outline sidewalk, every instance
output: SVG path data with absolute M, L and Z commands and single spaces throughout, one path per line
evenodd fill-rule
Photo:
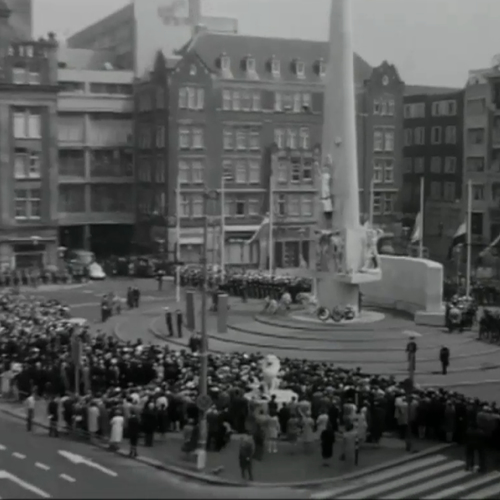
M 309 455 L 305 452 L 301 443 L 294 447 L 285 441 L 279 444 L 277 454 L 265 454 L 262 462 L 254 461 L 254 473 L 255 481 L 261 483 L 295 483 L 328 480 L 350 473 L 379 466 L 384 463 L 408 457 L 402 441 L 391 437 L 384 437 L 378 447 L 368 445 L 360 451 L 360 462 L 357 467 L 349 468 L 340 459 L 340 442 L 334 446 L 334 457 L 329 467 L 323 467 L 319 442 L 314 442 Z M 195 464 L 183 459 L 181 451 L 182 437 L 181 433 L 168 433 L 164 441 L 158 436 L 152 448 L 139 447 L 139 460 L 155 466 L 159 463 L 165 468 L 172 468 L 195 472 Z M 220 452 L 208 452 L 206 472 L 213 475 L 218 470 L 217 479 L 233 482 L 240 482 L 240 475 L 238 459 L 239 436 L 235 435 L 225 449 Z M 25 410 L 22 406 L 4 400 L 0 405 L 0 411 L 20 419 L 25 419 Z M 39 401 L 35 410 L 35 424 L 47 429 L 47 420 L 45 410 L 45 402 Z M 435 447 L 436 442 L 419 442 L 417 448 L 420 452 Z M 128 454 L 128 443 L 124 440 L 122 454 Z M 101 447 L 106 444 L 101 442 Z

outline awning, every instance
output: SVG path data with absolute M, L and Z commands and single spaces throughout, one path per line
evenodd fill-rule
M 180 244 L 183 245 L 202 245 L 203 243 L 203 238 L 200 236 L 182 237 L 181 235 Z
M 255 231 L 238 231 L 240 232 L 236 232 L 226 233 L 226 241 L 230 241 L 241 240 L 245 241 L 250 240 L 255 233 Z

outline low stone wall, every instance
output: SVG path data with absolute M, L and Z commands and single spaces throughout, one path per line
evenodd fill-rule
M 361 285 L 361 290 L 363 294 L 363 304 L 371 305 L 403 311 L 414 314 L 416 324 L 437 326 L 444 325 L 444 309 L 442 301 L 443 281 L 443 268 L 441 264 L 429 260 L 398 256 L 381 255 L 380 260 L 382 271 L 382 280 Z

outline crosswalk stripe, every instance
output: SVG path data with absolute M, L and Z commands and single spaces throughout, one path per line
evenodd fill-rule
M 383 497 L 383 500 L 396 500 L 399 498 L 413 498 L 414 495 L 419 495 L 425 492 L 441 486 L 445 486 L 455 481 L 464 479 L 472 474 L 472 472 L 463 470 L 463 463 L 458 463 L 458 467 L 462 469 L 444 477 L 440 476 L 435 479 L 430 481 L 426 481 L 404 490 L 398 490 L 398 492 Z
M 422 500 L 440 500 L 457 496 L 462 493 L 481 486 L 494 480 L 500 480 L 500 472 L 493 472 L 485 476 L 481 476 L 476 479 L 460 485 L 456 486 L 437 492 L 426 497 L 422 498 Z
M 453 461 L 451 462 L 447 462 L 434 468 L 431 470 L 424 470 L 416 474 L 410 475 L 405 475 L 395 480 L 381 484 L 347 496 L 342 496 L 343 500 L 355 500 L 372 497 L 379 494 L 399 488 L 409 483 L 426 479 L 430 476 L 434 476 L 448 471 L 457 467 L 457 464 L 462 465 L 462 462 L 458 461 Z
M 410 462 L 404 465 L 393 468 L 371 475 L 364 479 L 356 481 L 345 487 L 317 493 L 311 496 L 314 500 L 319 500 L 336 497 L 357 488 L 357 487 L 381 482 L 395 477 L 404 475 L 410 472 L 413 472 L 424 467 L 433 466 L 448 459 L 446 456 L 440 455 L 435 455 L 430 457 L 415 461 Z
M 488 487 L 484 488 L 469 495 L 463 498 L 462 500 L 479 500 L 489 498 L 496 496 L 500 493 L 500 483 L 496 481 L 496 483 Z

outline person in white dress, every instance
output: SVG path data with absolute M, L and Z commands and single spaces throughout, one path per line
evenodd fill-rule
M 121 411 L 117 411 L 115 415 L 111 420 L 111 431 L 110 444 L 110 448 L 114 450 L 118 450 L 122 441 L 123 437 L 124 422 L 124 418 Z
M 277 414 L 273 413 L 275 414 L 269 416 L 268 420 L 267 433 L 268 449 L 268 453 L 278 453 L 278 447 L 277 445 L 280 428 L 279 420 Z
M 91 439 L 95 438 L 99 430 L 99 422 L 100 412 L 98 406 L 94 400 L 88 409 L 88 431 Z
M 368 423 L 367 422 L 367 408 L 363 407 L 360 411 L 357 416 L 357 430 L 359 442 L 359 447 L 363 446 L 366 442 L 367 438 Z
M 317 436 L 320 438 L 323 431 L 327 428 L 329 420 L 329 417 L 324 408 L 321 413 L 319 415 L 317 419 L 316 425 L 317 427 Z

